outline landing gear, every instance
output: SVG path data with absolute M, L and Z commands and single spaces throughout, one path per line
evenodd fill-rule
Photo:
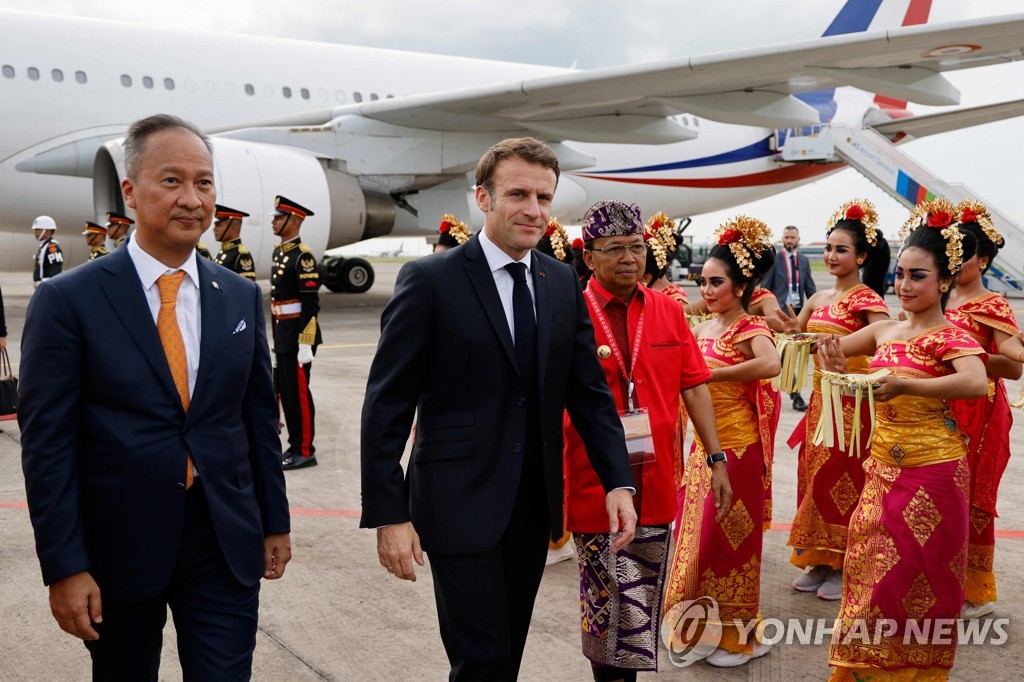
M 331 291 L 337 293 L 364 293 L 372 287 L 374 280 L 374 271 L 370 263 L 361 258 L 348 258 L 332 256 L 325 258 L 322 264 L 322 282 Z

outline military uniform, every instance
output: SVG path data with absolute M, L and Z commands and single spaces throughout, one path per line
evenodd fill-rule
M 253 257 L 251 253 L 241 242 L 240 238 L 222 240 L 220 251 L 214 259 L 215 262 L 252 281 L 256 279 Z M 226 227 L 225 232 L 218 233 L 217 229 L 222 221 L 242 220 L 250 215 L 246 212 L 215 204 L 215 234 L 220 240 L 226 235 L 226 231 L 232 227 L 229 223 Z
M 285 455 L 297 455 L 314 461 L 315 409 L 309 386 L 312 362 L 299 365 L 298 354 L 300 344 L 312 346 L 313 353 L 322 342 L 321 331 L 318 324 L 320 275 L 319 268 L 310 248 L 296 238 L 279 244 L 274 248 L 271 278 L 271 302 L 274 352 L 276 357 L 276 384 L 288 432 L 289 452 Z M 276 203 L 277 212 L 292 212 L 304 218 L 313 213 L 279 196 Z
M 37 283 L 44 280 L 54 277 L 62 272 L 63 264 L 63 254 L 58 242 L 51 237 L 42 242 L 33 259 L 34 264 L 33 277 L 33 281 Z
M 207 247 L 201 242 L 197 242 L 195 250 L 200 256 L 208 260 L 212 261 L 213 257 L 211 253 Z
M 87 237 L 87 244 L 89 235 L 101 235 L 105 240 L 107 233 L 107 228 L 91 221 L 86 221 L 85 225 L 86 229 L 81 234 Z M 109 252 L 103 243 L 94 246 L 90 246 L 90 254 L 88 260 L 94 260 L 98 258 L 109 254 Z

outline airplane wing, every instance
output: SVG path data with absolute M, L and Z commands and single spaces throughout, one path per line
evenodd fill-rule
M 1013 118 L 1024 114 L 1024 98 L 1011 101 L 932 114 L 896 119 L 885 123 L 870 125 L 873 129 L 890 138 L 908 136 L 912 138 L 919 138 L 992 122 Z
M 332 110 L 335 123 L 349 116 L 380 123 L 427 131 L 492 134 L 496 132 L 534 133 L 550 140 L 570 139 L 584 142 L 667 143 L 693 138 L 695 132 L 666 117 L 686 113 L 724 122 L 765 127 L 791 127 L 822 122 L 822 112 L 796 96 L 841 86 L 853 86 L 897 99 L 928 105 L 959 104 L 959 93 L 942 73 L 1024 59 L 1024 14 L 833 36 L 782 45 L 739 50 L 645 64 L 570 72 L 564 74 L 355 104 Z

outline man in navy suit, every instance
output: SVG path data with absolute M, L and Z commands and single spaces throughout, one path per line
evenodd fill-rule
M 780 308 L 787 311 L 792 315 L 798 315 L 807 299 L 816 292 L 816 285 L 813 279 L 808 258 L 797 250 L 800 241 L 798 227 L 790 225 L 784 228 L 782 241 L 783 249 L 778 250 L 775 262 L 764 278 L 762 286 L 770 290 L 776 296 Z M 799 391 L 790 394 L 793 408 L 798 411 L 807 411 L 807 406 Z
M 260 579 L 280 578 L 290 557 L 289 520 L 261 292 L 256 284 L 195 255 L 194 246 L 211 221 L 216 196 L 210 143 L 194 126 L 175 117 L 159 114 L 133 123 L 124 142 L 126 178 L 121 185 L 126 205 L 135 210 L 138 225 L 127 247 L 39 285 L 27 310 L 23 339 L 20 420 L 27 495 L 44 583 L 49 586 L 51 610 L 61 629 L 84 640 L 93 658 L 93 680 L 156 680 L 167 607 L 174 617 L 184 680 L 249 680 L 255 640 Z
M 562 415 L 568 408 L 606 492 L 606 509 L 617 550 L 632 540 L 636 518 L 631 489 L 633 481 L 621 423 L 597 357 L 592 324 L 573 268 L 532 249 L 546 232 L 559 171 L 557 156 L 547 146 L 529 137 L 502 141 L 486 152 L 477 166 L 476 203 L 485 215 L 485 229 L 464 245 L 406 264 L 399 273 L 393 297 L 381 316 L 382 333 L 368 379 L 362 418 L 362 527 L 377 528 L 379 563 L 398 578 L 415 581 L 414 562 L 423 565 L 423 549 L 429 554 L 442 639 L 452 667 L 450 680 L 516 680 L 550 538 L 562 535 Z M 417 426 L 408 473 L 399 465 L 415 414 Z

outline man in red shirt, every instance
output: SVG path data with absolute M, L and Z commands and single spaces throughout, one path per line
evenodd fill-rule
M 663 294 L 638 286 L 645 269 L 646 251 L 639 208 L 616 201 L 601 201 L 589 210 L 583 219 L 584 259 L 593 274 L 584 293 L 594 328 L 597 353 L 624 425 L 636 486 L 633 502 L 639 519 L 634 540 L 613 556 L 607 515 L 601 513 L 604 490 L 588 460 L 581 440 L 569 418 L 565 417 L 565 473 L 567 497 L 567 528 L 573 531 L 580 559 L 583 654 L 591 661 L 595 680 L 635 680 L 637 670 L 656 671 L 660 611 L 670 538 L 669 526 L 676 514 L 675 461 L 682 456 L 682 444 L 676 441 L 679 395 L 683 398 L 696 430 L 708 450 L 718 522 L 729 508 L 732 493 L 719 443 L 711 397 L 705 384 L 712 377 L 689 329 L 682 307 Z M 635 618 L 639 608 L 646 618 Z

